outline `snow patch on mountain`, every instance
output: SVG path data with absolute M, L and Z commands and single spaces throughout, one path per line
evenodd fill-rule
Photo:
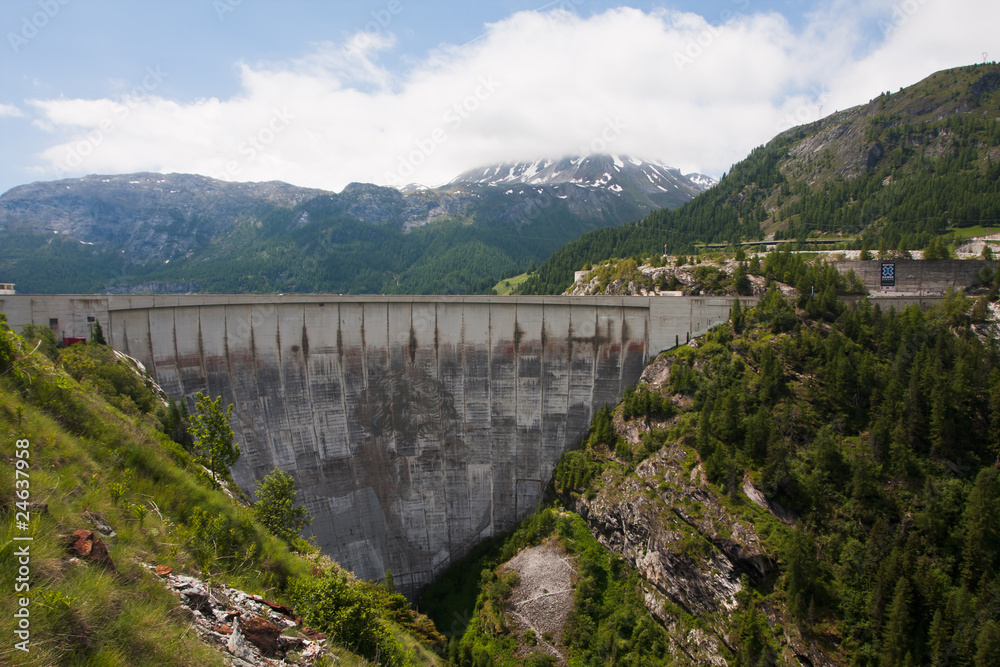
M 574 184 L 582 187 L 606 189 L 617 193 L 628 190 L 658 197 L 665 193 L 686 193 L 691 198 L 715 184 L 715 180 L 701 174 L 684 175 L 677 169 L 661 162 L 614 154 L 609 155 L 570 156 L 559 160 L 541 159 L 530 161 L 501 163 L 468 171 L 449 182 L 448 186 L 483 187 L 518 184 L 537 186 L 554 186 L 558 184 Z

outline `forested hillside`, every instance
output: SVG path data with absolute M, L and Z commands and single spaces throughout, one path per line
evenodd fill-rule
M 700 243 L 736 243 L 767 238 L 799 240 L 803 244 L 820 238 L 842 243 L 844 248 L 901 250 L 922 249 L 934 238 L 973 226 L 1000 226 L 1000 69 L 1000 65 L 989 63 L 940 72 L 917 84 L 894 93 L 884 93 L 867 104 L 830 115 L 820 121 L 786 131 L 736 165 L 716 186 L 679 209 L 658 211 L 632 225 L 592 232 L 556 251 L 521 288 L 524 294 L 561 293 L 572 281 L 572 272 L 587 263 L 661 251 L 665 245 L 668 253 L 691 253 Z
M 455 638 L 449 653 L 459 665 L 517 664 L 517 655 L 532 655 L 533 664 L 553 664 L 556 656 L 517 623 L 522 603 L 510 593 L 518 583 L 501 564 L 524 546 L 557 538 L 577 568 L 577 581 L 561 647 L 571 664 L 896 665 L 1000 665 L 1000 363 L 989 295 L 976 300 L 955 293 L 934 309 L 883 310 L 866 300 L 846 304 L 836 297 L 849 286 L 834 270 L 810 267 L 790 253 L 771 253 L 759 271 L 766 279 L 813 286 L 789 300 L 772 288 L 753 310 L 734 306 L 731 322 L 658 358 L 619 406 L 599 412 L 581 449 L 564 455 L 555 472 L 550 508 L 527 523 L 511 542 L 467 568 L 488 567 L 469 627 Z M 590 546 L 573 528 L 578 513 L 603 547 Z M 630 603 L 640 600 L 657 621 L 652 627 Z

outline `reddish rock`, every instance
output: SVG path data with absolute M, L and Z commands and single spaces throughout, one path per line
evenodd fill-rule
M 273 655 L 278 648 L 278 637 L 283 630 L 270 621 L 260 616 L 255 616 L 240 620 L 240 628 L 247 641 L 261 650 L 264 655 Z
M 275 611 L 293 620 L 296 618 L 291 607 L 264 599 L 263 603 Z
M 66 542 L 69 553 L 75 556 L 100 564 L 113 571 L 116 569 L 110 556 L 107 547 L 94 531 L 80 529 L 68 536 Z
M 164 565 L 157 565 L 155 571 L 157 575 L 162 577 L 171 574 L 173 570 L 172 567 Z
M 215 631 L 221 634 L 227 635 L 231 635 L 233 633 L 233 629 L 230 625 L 226 624 L 221 624 L 215 628 Z
M 81 557 L 87 557 L 91 554 L 93 543 L 90 539 L 78 539 L 72 546 L 72 551 L 77 555 Z
M 68 538 L 68 548 L 71 553 L 77 556 L 86 557 L 90 554 L 92 543 L 92 531 L 81 529 L 71 534 Z
M 326 639 L 326 635 L 323 633 L 311 628 L 307 626 L 303 626 L 301 631 L 306 637 L 315 642 L 318 642 Z
M 92 544 L 90 552 L 90 560 L 114 571 L 115 567 L 104 542 L 94 535 L 92 540 Z

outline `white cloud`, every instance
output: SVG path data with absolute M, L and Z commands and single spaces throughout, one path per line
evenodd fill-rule
M 941 68 L 975 62 L 993 38 L 992 27 L 1000 24 L 1000 5 L 969 0 L 901 0 L 900 4 L 832 0 L 797 31 L 777 12 L 709 17 L 666 11 L 648 13 L 621 7 L 585 19 L 566 12 L 521 12 L 489 26 L 484 36 L 466 47 L 442 46 L 402 75 L 387 66 L 395 43 L 389 34 L 358 36 L 344 44 L 320 43 L 308 57 L 285 63 L 239 67 L 242 89 L 236 97 L 180 103 L 157 96 L 155 87 L 125 100 L 32 99 L 36 125 L 61 137 L 41 155 L 40 174 L 50 177 L 139 170 L 192 172 L 238 180 L 280 180 L 337 191 L 350 181 L 442 183 L 465 169 L 500 160 L 606 151 L 662 160 L 677 167 L 718 175 L 755 146 L 768 140 L 791 118 L 804 123 L 831 111 L 867 101 L 880 91 L 908 85 Z M 872 50 L 867 39 L 874 33 L 878 46 Z
M 7 104 L 0 103 L 0 118 L 7 117 L 20 117 L 24 115 L 22 111 L 15 105 Z

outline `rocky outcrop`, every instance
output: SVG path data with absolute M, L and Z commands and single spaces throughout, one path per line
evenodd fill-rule
M 558 542 L 554 541 L 527 548 L 502 566 L 501 571 L 518 572 L 518 582 L 509 596 L 506 610 L 517 626 L 519 636 L 526 635 L 529 630 L 533 632 L 538 648 L 555 658 L 557 665 L 567 665 L 567 651 L 562 642 L 563 633 L 574 604 L 574 590 L 573 580 L 576 573 L 575 564 Z M 529 646 L 521 646 L 519 657 L 526 658 L 535 650 L 530 647 L 531 642 L 526 642 Z
M 302 625 L 301 621 L 290 607 L 220 584 L 209 584 L 195 577 L 173 574 L 171 567 L 162 565 L 154 567 L 147 565 L 169 588 L 179 595 L 181 607 L 202 639 L 230 655 L 234 667 L 249 667 L 283 665 L 312 665 L 326 657 L 325 635 Z
M 110 556 L 106 545 L 95 532 L 83 528 L 65 537 L 65 543 L 68 551 L 72 557 L 87 560 L 102 566 L 109 571 L 116 573 L 118 572 Z
M 643 574 L 656 590 L 677 607 L 694 616 L 708 617 L 735 609 L 735 595 L 741 588 L 740 577 L 745 574 L 753 581 L 762 582 L 774 569 L 774 559 L 764 549 L 752 525 L 731 513 L 706 483 L 700 466 L 686 472 L 687 452 L 677 447 L 665 449 L 642 463 L 633 474 L 622 477 L 615 471 L 606 471 L 600 491 L 594 498 L 576 497 L 572 500 L 573 509 L 583 516 L 604 545 L 623 556 Z
M 668 296 L 710 294 L 739 295 L 731 286 L 720 290 L 714 289 L 697 275 L 700 265 L 691 264 L 680 266 L 673 265 L 674 258 L 665 258 L 671 260 L 671 265 L 665 266 L 641 265 L 627 275 L 611 280 L 603 279 L 601 269 L 577 272 L 577 280 L 566 290 L 565 295 L 580 296 L 600 295 L 629 296 Z M 750 285 L 750 296 L 759 297 L 766 291 L 767 284 L 763 276 L 747 275 Z M 740 262 L 730 260 L 718 265 L 706 265 L 717 269 L 725 276 L 731 276 Z M 778 283 L 783 293 L 794 290 Z M 615 267 L 607 273 L 616 273 Z
M 701 465 L 692 465 L 685 449 L 668 446 L 638 466 L 633 475 L 607 470 L 592 497 L 574 494 L 563 499 L 569 507 L 583 516 L 600 542 L 634 566 L 647 581 L 644 592 L 646 608 L 663 624 L 672 640 L 669 648 L 678 664 L 726 666 L 733 649 L 730 639 L 743 578 L 754 586 L 768 587 L 777 575 L 777 556 L 765 548 L 753 524 L 727 507 L 727 502 L 750 502 L 746 499 L 726 501 L 707 484 Z M 838 664 L 814 641 L 804 641 L 792 622 L 778 609 L 765 610 L 788 664 L 832 667 Z
M 677 664 L 725 666 L 733 651 L 731 638 L 739 605 L 737 595 L 746 583 L 764 591 L 773 586 L 779 575 L 778 556 L 765 545 L 754 524 L 768 513 L 786 523 L 794 521 L 794 515 L 769 501 L 746 479 L 743 494 L 725 496 L 709 484 L 696 454 L 675 442 L 668 444 L 630 470 L 626 465 L 607 465 L 585 494 L 565 491 L 562 502 L 582 516 L 602 544 L 625 559 L 643 576 L 645 605 L 663 625 L 672 639 L 669 648 Z M 838 664 L 816 641 L 805 641 L 782 609 L 764 605 L 764 612 L 780 646 L 782 664 L 832 667 Z M 659 391 L 670 382 L 670 359 L 662 355 L 645 369 L 640 380 Z M 616 417 L 616 429 L 633 447 L 652 426 L 666 426 L 639 420 L 626 422 Z M 615 458 L 611 451 L 596 452 L 596 458 Z M 687 399 L 677 395 L 674 403 L 680 405 Z

